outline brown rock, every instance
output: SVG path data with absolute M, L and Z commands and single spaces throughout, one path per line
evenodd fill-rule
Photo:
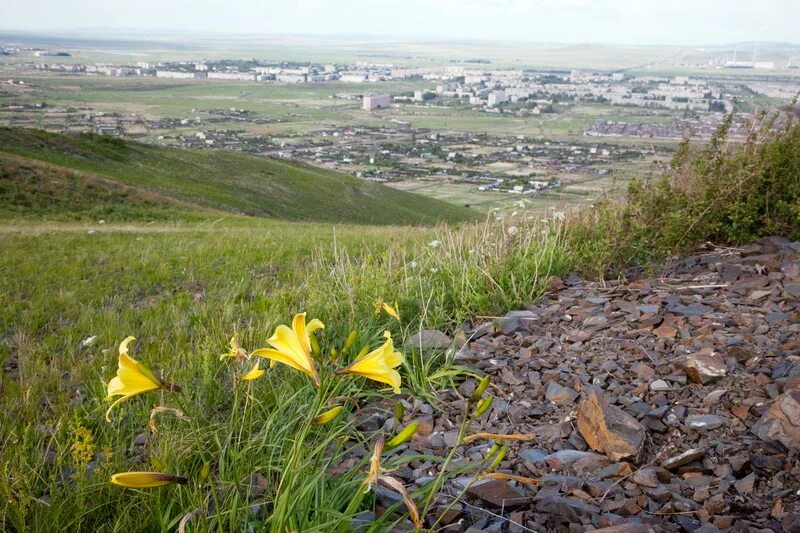
M 675 456 L 673 456 L 663 461 L 661 466 L 666 469 L 673 469 L 685 465 L 701 458 L 706 454 L 706 448 L 696 448 L 690 449 Z
M 502 480 L 491 480 L 474 484 L 466 491 L 470 494 L 496 507 L 507 509 L 514 508 L 529 504 L 530 498 L 514 487 L 509 482 Z
M 590 389 L 578 405 L 577 414 L 577 422 L 578 428 L 585 441 L 592 449 L 605 453 L 611 459 L 615 461 L 638 456 L 644 443 L 645 429 L 637 420 L 617 407 L 609 404 L 598 389 Z
M 659 486 L 659 480 L 656 472 L 654 468 L 648 468 L 642 468 L 636 471 L 632 477 L 632 480 L 639 485 L 653 488 Z
M 788 449 L 800 452 L 800 390 L 794 389 L 781 395 L 770 408 L 752 428 L 753 433 L 763 440 L 770 442 L 779 442 Z
M 442 332 L 437 330 L 423 329 L 411 335 L 407 340 L 405 344 L 411 348 L 415 348 L 421 350 L 434 350 L 438 349 L 443 350 L 449 348 L 453 342 L 452 339 Z
M 545 394 L 546 399 L 558 405 L 568 405 L 573 403 L 577 399 L 578 395 L 575 391 L 559 384 L 554 381 L 550 381 L 547 387 Z
M 745 496 L 753 492 L 755 484 L 755 473 L 750 473 L 750 474 L 734 483 L 734 486 L 736 490 L 740 495 Z
M 726 375 L 727 371 L 724 359 L 720 355 L 697 353 L 686 357 L 678 363 L 682 366 L 688 378 L 695 383 L 704 384 Z

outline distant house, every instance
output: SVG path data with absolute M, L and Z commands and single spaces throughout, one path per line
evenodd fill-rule
M 391 101 L 391 97 L 387 95 L 364 94 L 363 98 L 362 107 L 364 110 L 371 111 L 378 109 L 385 108 L 389 108 Z

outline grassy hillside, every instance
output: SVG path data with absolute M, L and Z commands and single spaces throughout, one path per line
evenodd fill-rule
M 0 156 L 3 160 L 2 189 L 4 211 L 13 186 L 13 197 L 30 198 L 38 189 L 21 190 L 25 183 L 31 185 L 42 181 L 41 177 L 16 181 L 13 171 L 20 163 L 8 163 L 4 152 L 62 167 L 54 170 L 25 163 L 28 175 L 34 168 L 47 173 L 48 188 L 75 190 L 80 181 L 93 183 L 95 199 L 101 198 L 104 206 L 126 206 L 128 197 L 143 201 L 148 198 L 162 206 L 179 204 L 204 210 L 211 209 L 255 216 L 302 221 L 392 225 L 426 225 L 443 221 L 458 222 L 476 218 L 468 209 L 397 190 L 342 174 L 293 163 L 233 152 L 169 149 L 94 135 L 69 136 L 34 130 L 0 128 Z M 64 211 L 81 210 L 87 201 L 64 205 Z M 79 171 L 90 176 L 75 177 L 68 171 Z M 110 192 L 98 192 L 110 183 Z

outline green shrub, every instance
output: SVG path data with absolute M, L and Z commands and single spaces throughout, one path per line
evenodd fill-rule
M 653 264 L 672 254 L 686 252 L 707 241 L 719 244 L 740 245 L 768 235 L 780 235 L 800 239 L 800 125 L 794 105 L 784 112 L 771 115 L 762 114 L 754 118 L 749 135 L 741 141 L 732 138 L 730 131 L 733 115 L 729 115 L 708 143 L 700 147 L 684 142 L 675 154 L 669 171 L 659 178 L 649 181 L 635 180 L 630 184 L 624 201 L 605 199 L 594 208 L 577 215 L 569 232 L 569 245 L 576 266 L 591 273 L 602 274 L 610 268 L 617 271 L 633 264 Z

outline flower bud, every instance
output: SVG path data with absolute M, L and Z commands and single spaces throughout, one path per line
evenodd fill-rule
M 413 422 L 407 426 L 394 437 L 385 444 L 384 449 L 386 450 L 390 450 L 408 441 L 415 435 L 419 428 L 419 422 Z
M 325 424 L 331 421 L 337 417 L 343 410 L 343 406 L 336 406 L 326 411 L 313 419 L 312 418 L 312 423 L 319 425 Z
M 491 379 L 489 375 L 485 375 L 482 379 L 477 386 L 474 392 L 470 398 L 470 401 L 475 402 L 479 400 L 481 396 L 486 390 L 490 383 Z
M 343 353 L 348 351 L 352 346 L 356 340 L 357 338 L 357 331 L 353 330 L 349 334 L 342 349 Z
M 401 401 L 397 401 L 394 406 L 395 412 L 395 419 L 399 422 L 401 422 L 403 418 L 405 411 L 404 405 Z
M 211 466 L 209 462 L 204 462 L 198 477 L 198 486 L 202 486 L 208 478 L 210 474 L 210 470 Z
M 312 333 L 308 335 L 313 355 L 318 357 L 321 353 L 321 351 L 319 343 L 316 337 L 313 333 Z

